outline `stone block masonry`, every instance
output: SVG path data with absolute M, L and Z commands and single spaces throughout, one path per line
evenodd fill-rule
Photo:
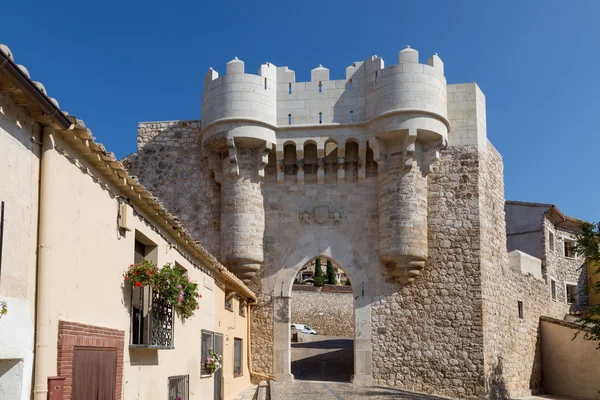
M 352 293 L 317 292 L 293 290 L 291 300 L 291 317 L 292 323 L 297 323 L 307 325 L 314 329 L 319 335 L 332 336 L 339 336 L 354 337 L 354 321 L 353 298 Z
M 354 383 L 378 384 L 463 399 L 498 399 L 540 392 L 539 316 L 549 314 L 556 317 L 569 307 L 547 304 L 551 302 L 547 283 L 508 265 L 502 159 L 487 139 L 485 97 L 476 84 L 446 84 L 443 63 L 436 54 L 420 65 L 418 52 L 407 47 L 398 54 L 398 64 L 386 67 L 378 55 L 350 65 L 343 80 L 329 80 L 329 69 L 319 66 L 311 71 L 311 82 L 296 82 L 294 71 L 265 62 L 256 75 L 246 73 L 243 61 L 235 59 L 228 63 L 222 76 L 211 68 L 204 78 L 203 120 L 139 124 L 138 152 L 126 160 L 139 179 L 171 209 L 206 248 L 259 294 L 251 313 L 252 367 L 255 371 L 274 374 L 280 382 L 293 379 L 290 368 L 290 323 L 305 323 L 323 334 L 354 336 Z M 353 295 L 291 291 L 296 272 L 315 257 L 331 260 L 345 270 L 352 284 Z M 561 279 L 576 279 L 571 273 L 554 272 Z M 525 315 L 519 316 L 517 302 L 523 302 Z M 564 262 L 555 264 L 561 269 L 572 268 Z M 335 306 L 336 314 L 326 312 L 330 305 Z

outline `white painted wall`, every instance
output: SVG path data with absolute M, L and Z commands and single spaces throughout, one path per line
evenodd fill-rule
M 0 374 L 0 398 L 27 400 L 30 396 L 33 354 L 35 295 L 39 162 L 39 147 L 29 139 L 39 139 L 39 126 L 30 119 L 5 96 L 0 94 L 0 201 L 5 201 L 4 238 L 0 279 L 0 301 L 7 302 L 8 314 L 0 319 L 0 369 L 11 367 Z

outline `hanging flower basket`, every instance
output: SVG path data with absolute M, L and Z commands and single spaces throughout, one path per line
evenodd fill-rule
M 221 365 L 222 355 L 217 353 L 216 353 L 211 349 L 208 356 L 206 358 L 202 363 L 202 368 L 203 372 L 211 375 L 220 368 L 221 368 L 222 364 Z
M 131 264 L 125 276 L 125 280 L 129 282 L 138 287 L 147 286 L 153 286 L 154 280 L 159 271 L 157 267 L 151 261 L 145 260 L 138 264 Z
M 200 308 L 198 302 L 202 296 L 198 291 L 198 284 L 192 281 L 187 277 L 182 275 L 180 270 L 167 263 L 159 270 L 151 261 L 145 260 L 143 262 L 131 265 L 125 275 L 125 280 L 138 287 L 149 286 L 158 291 L 167 304 L 174 306 L 184 320 L 193 316 L 195 311 Z

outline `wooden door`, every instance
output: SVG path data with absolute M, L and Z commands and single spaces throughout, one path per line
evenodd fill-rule
M 74 351 L 73 368 L 72 400 L 114 400 L 116 385 L 116 370 L 117 366 L 116 359 L 116 350 L 112 349 L 99 349 L 77 348 Z

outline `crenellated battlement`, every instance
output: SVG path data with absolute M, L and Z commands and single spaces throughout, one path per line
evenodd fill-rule
M 311 81 L 296 82 L 295 73 L 286 66 L 278 67 L 268 62 L 260 66 L 256 75 L 246 73 L 244 62 L 236 58 L 226 64 L 225 75 L 221 76 L 211 68 L 204 78 L 203 107 L 203 119 L 205 128 L 217 120 L 236 118 L 254 121 L 281 129 L 310 125 L 345 124 L 365 123 L 383 114 L 394 112 L 425 112 L 437 117 L 447 125 L 446 86 L 443 61 L 435 54 L 424 64 L 420 64 L 418 51 L 409 47 L 399 52 L 397 64 L 386 67 L 382 58 L 375 55 L 363 62 L 357 61 L 346 68 L 344 80 L 330 80 L 330 70 L 320 65 L 311 70 Z

